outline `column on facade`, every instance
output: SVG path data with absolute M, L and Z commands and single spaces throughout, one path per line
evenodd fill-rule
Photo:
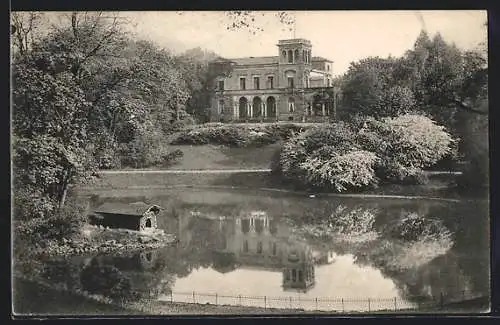
M 251 117 L 255 116 L 253 114 L 253 103 L 249 103 L 249 112 L 250 110 L 249 116 Z
M 263 101 L 262 104 L 262 113 L 263 117 L 267 117 L 267 106 L 265 101 Z
M 322 116 L 326 116 L 326 114 L 325 103 L 322 103 Z
M 236 120 L 239 117 L 238 106 L 239 105 L 235 103 L 233 106 L 233 116 Z

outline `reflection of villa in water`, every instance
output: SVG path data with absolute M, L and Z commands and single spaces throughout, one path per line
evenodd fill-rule
M 332 255 L 328 252 L 316 252 L 305 242 L 294 241 L 290 239 L 291 234 L 287 226 L 278 222 L 262 211 L 254 211 L 223 221 L 232 225 L 221 234 L 218 247 L 221 251 L 234 254 L 241 268 L 255 268 L 273 271 L 281 271 L 283 275 L 283 289 L 288 290 L 308 291 L 315 283 L 315 264 L 332 263 Z

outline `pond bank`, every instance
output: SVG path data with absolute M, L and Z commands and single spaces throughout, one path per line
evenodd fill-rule
M 342 313 L 321 311 L 307 312 L 300 309 L 280 309 L 238 306 L 205 304 L 166 302 L 154 301 L 123 304 L 104 302 L 97 297 L 62 289 L 53 288 L 48 285 L 24 278 L 15 278 L 14 284 L 13 309 L 15 316 L 23 317 L 28 316 L 116 316 L 175 315 L 273 315 L 291 315 L 295 314 L 308 315 L 342 315 Z M 471 300 L 444 305 L 446 312 L 458 314 L 471 312 L 477 312 L 478 308 L 488 312 L 489 306 L 489 300 L 486 296 Z M 393 311 L 377 311 L 368 314 L 416 314 L 437 313 L 443 310 L 441 306 L 418 309 Z M 350 314 L 367 314 L 359 312 L 353 312 Z
M 461 199 L 465 197 L 453 189 L 457 173 L 441 172 L 428 172 L 429 182 L 425 185 L 385 185 L 375 189 L 354 193 L 319 193 L 314 191 L 301 189 L 286 183 L 278 176 L 270 172 L 266 170 L 219 170 L 215 171 L 197 170 L 155 171 L 151 170 L 145 171 L 104 171 L 95 182 L 79 189 L 83 193 L 92 194 L 102 191 L 115 190 L 164 189 L 180 187 L 233 189 L 237 188 L 289 192 L 343 197 L 385 197 L 422 199 L 430 197 L 452 199 Z
M 61 243 L 56 243 L 50 244 L 35 255 L 52 256 L 65 255 L 63 256 L 88 254 L 95 253 L 114 253 L 139 251 L 164 247 L 170 245 L 175 244 L 177 238 L 172 234 L 167 234 L 163 233 L 151 234 L 123 229 L 110 229 L 88 225 L 84 225 L 81 232 L 83 234 L 77 239 L 69 240 L 65 240 Z

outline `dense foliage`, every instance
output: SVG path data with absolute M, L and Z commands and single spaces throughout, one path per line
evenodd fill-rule
M 326 126 L 314 128 L 294 137 L 284 144 L 281 152 L 279 168 L 286 177 L 296 180 L 309 186 L 317 186 L 329 188 L 340 191 L 376 184 L 376 180 L 374 167 L 378 159 L 374 153 L 363 150 L 356 142 L 356 134 L 348 124 L 340 122 Z
M 203 77 L 200 73 L 187 74 L 192 64 L 149 42 L 131 40 L 122 25 L 129 23 L 121 17 L 94 12 L 62 13 L 59 21 L 46 28 L 39 28 L 44 21 L 44 14 L 16 12 L 12 16 L 13 55 L 12 60 L 12 117 L 15 212 L 16 218 L 23 219 L 27 226 L 47 234 L 54 240 L 64 236 L 70 237 L 81 222 L 77 212 L 62 216 L 71 187 L 92 180 L 99 168 L 136 167 L 171 164 L 182 154 L 168 149 L 167 136 L 195 122 L 185 106 L 198 89 L 192 84 Z M 74 222 L 70 226 L 63 222 Z
M 412 242 L 424 240 L 442 240 L 451 236 L 450 231 L 444 226 L 440 220 L 431 218 L 424 217 L 416 213 L 408 213 L 400 218 L 386 226 L 384 230 L 385 235 L 391 238 L 405 241 L 406 242 Z
M 279 169 L 285 176 L 308 186 L 317 186 L 332 189 L 339 192 L 361 188 L 378 184 L 379 180 L 394 182 L 408 181 L 409 177 L 416 181 L 421 180 L 421 174 L 423 169 L 434 164 L 448 153 L 453 142 L 451 137 L 444 129 L 425 116 L 405 114 L 395 118 L 373 119 L 366 119 L 362 127 L 358 129 L 354 124 L 339 122 L 309 130 L 291 139 L 284 144 L 280 156 Z
M 379 162 L 377 166 L 378 171 L 383 179 L 393 180 L 397 180 L 401 181 L 408 177 L 414 177 L 420 173 L 423 169 L 431 166 L 441 159 L 450 152 L 453 141 L 450 135 L 446 132 L 442 126 L 438 126 L 430 119 L 424 116 L 407 114 L 392 118 L 385 118 L 379 121 L 372 119 L 367 120 L 365 125 L 359 132 L 357 136 L 359 143 L 367 150 L 376 153 L 379 158 Z
M 406 114 L 416 114 L 428 116 L 458 140 L 454 145 L 453 151 L 444 156 L 439 163 L 442 168 L 453 169 L 460 168 L 465 174 L 459 183 L 464 187 L 488 187 L 488 149 L 486 145 L 488 136 L 488 72 L 486 47 L 481 45 L 477 49 L 465 51 L 459 49 L 453 44 L 447 43 L 439 33 L 431 37 L 423 30 L 418 37 L 413 47 L 400 58 L 391 57 L 387 58 L 371 57 L 352 63 L 348 71 L 340 80 L 343 96 L 339 114 L 344 119 L 359 121 L 360 116 L 377 118 L 394 117 Z

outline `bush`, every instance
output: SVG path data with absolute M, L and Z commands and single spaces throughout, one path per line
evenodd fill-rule
M 54 214 L 57 208 L 57 203 L 55 200 L 37 193 L 36 189 L 29 187 L 23 187 L 22 189 L 20 185 L 14 187 L 13 210 L 14 219 L 19 221 L 35 219 L 44 219 Z
M 182 151 L 177 149 L 171 152 L 165 142 L 163 134 L 156 130 L 145 128 L 138 133 L 130 143 L 121 145 L 121 153 L 122 165 L 137 168 L 145 168 L 155 166 L 170 166 L 183 156 Z
M 39 202 L 45 202 L 41 200 L 34 201 L 34 204 L 29 206 L 23 213 L 27 213 L 22 217 L 16 216 L 14 223 L 14 245 L 16 256 L 22 256 L 23 252 L 36 250 L 47 247 L 52 243 L 57 242 L 61 243 L 64 239 L 68 240 L 79 239 L 82 225 L 86 222 L 85 205 L 72 198 L 68 198 L 67 204 L 59 210 L 55 206 L 51 206 L 50 213 L 44 214 L 39 213 L 40 209 Z M 35 209 L 30 213 L 31 208 Z
M 164 166 L 170 166 L 178 162 L 178 160 L 182 158 L 184 154 L 181 149 L 174 149 L 176 150 L 167 153 L 163 158 L 163 162 Z
M 375 172 L 373 168 L 378 158 L 373 153 L 359 149 L 355 141 L 355 134 L 347 124 L 340 122 L 331 125 L 318 127 L 307 131 L 291 139 L 285 143 L 281 151 L 279 168 L 287 178 L 296 180 L 307 185 L 331 188 L 339 192 L 347 190 L 376 184 Z
M 435 124 L 430 118 L 418 115 L 407 114 L 394 118 L 386 118 L 379 121 L 373 119 L 367 120 L 364 126 L 357 135 L 357 142 L 366 150 L 376 153 L 380 159 L 377 168 L 377 173 L 380 178 L 392 181 L 401 182 L 410 177 L 416 179 L 423 168 L 430 167 L 451 152 L 451 146 L 454 141 L 444 128 Z
M 300 168 L 305 172 L 305 177 L 306 183 L 316 186 L 320 186 L 334 189 L 339 192 L 366 186 L 373 185 L 377 183 L 373 166 L 376 164 L 377 158 L 375 154 L 367 151 L 352 151 L 342 155 L 332 153 L 329 159 L 324 159 L 320 157 L 307 158 L 305 162 L 300 164 Z
M 309 126 L 302 126 L 294 124 L 258 124 L 238 125 L 218 123 L 209 123 L 180 132 L 177 136 L 171 143 L 181 145 L 202 145 L 206 144 L 223 145 L 234 147 L 257 146 L 262 146 L 275 143 L 282 140 L 286 140 L 306 130 Z

